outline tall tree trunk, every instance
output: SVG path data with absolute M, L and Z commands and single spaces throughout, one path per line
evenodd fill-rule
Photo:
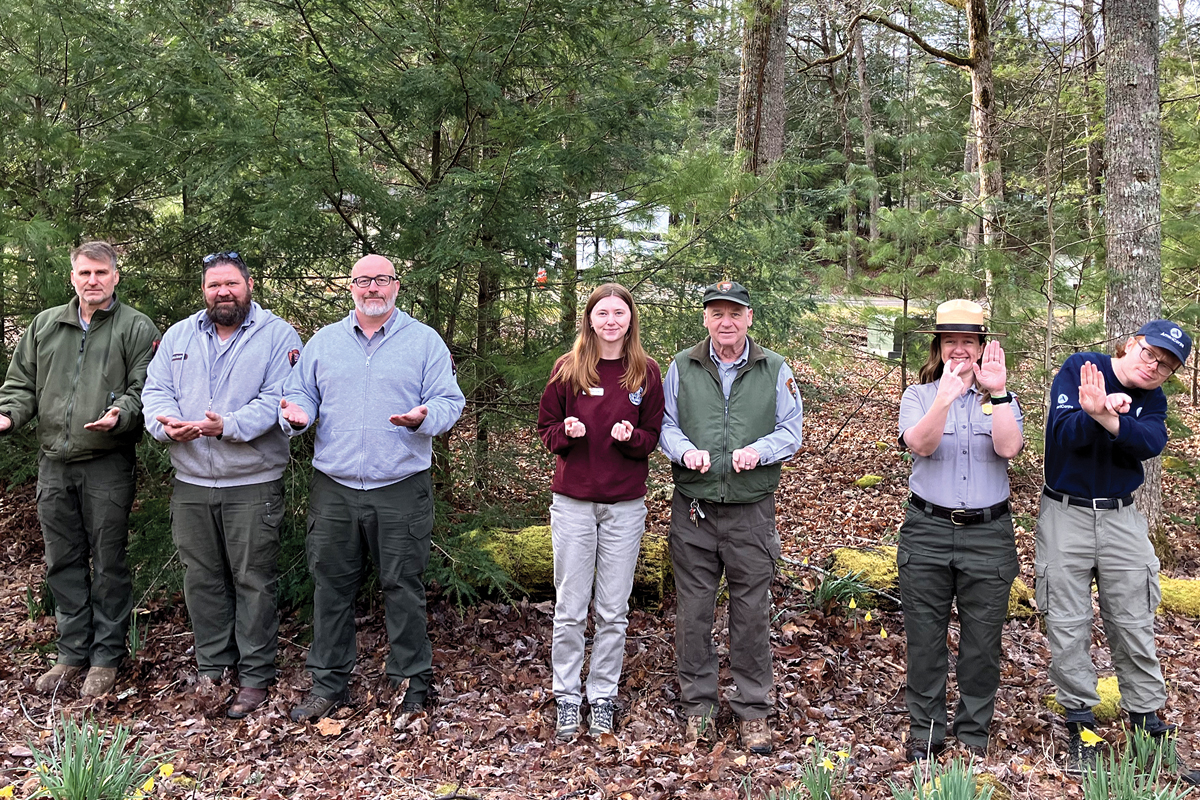
M 857 196 L 853 181 L 854 161 L 853 139 L 849 116 L 850 81 L 848 70 L 846 77 L 842 84 L 841 98 L 838 104 L 839 112 L 839 123 L 842 128 L 844 168 L 844 179 L 846 190 L 844 221 L 844 231 L 846 243 L 846 276 L 851 279 L 857 271 L 858 261 L 858 215 Z
M 1161 135 L 1158 80 L 1158 3 L 1141 0 L 1108 0 L 1103 5 L 1106 46 L 1106 153 L 1107 159 L 1105 219 L 1109 281 L 1105 300 L 1105 328 L 1110 342 L 1122 342 L 1147 320 L 1158 317 L 1161 311 L 1161 284 L 1160 169 Z M 1146 480 L 1138 494 L 1138 506 L 1147 517 L 1153 536 L 1162 522 L 1160 460 L 1146 462 Z
M 748 151 L 745 170 L 759 175 L 764 166 L 771 164 L 782 156 L 786 111 L 784 94 L 788 8 L 788 0 L 754 0 L 744 22 L 735 145 L 737 152 Z
M 972 91 L 972 116 L 976 140 L 979 175 L 979 198 L 982 216 L 983 241 L 988 248 L 996 248 L 1004 245 L 1000 214 L 1004 199 L 1004 187 L 1000 148 L 997 135 L 993 72 L 993 55 L 986 0 L 967 0 L 966 10 Z M 990 269 L 985 276 L 985 286 L 989 299 L 993 296 Z
M 964 199 L 971 208 L 978 208 L 980 187 L 978 164 L 979 149 L 975 135 L 975 109 L 973 106 L 969 113 L 969 125 L 970 133 L 964 149 L 963 170 L 967 184 Z M 978 253 L 983 243 L 983 232 L 982 217 L 977 214 L 972 214 L 967 217 L 963 239 L 963 244 L 974 265 L 977 260 Z
M 871 179 L 868 191 L 868 238 L 873 248 L 879 237 L 878 217 L 879 211 L 879 193 L 876 169 L 875 146 L 870 86 L 867 80 L 866 59 L 861 26 L 854 26 L 854 50 L 857 68 L 857 76 L 860 98 L 863 145 L 863 163 Z
M 1103 170 L 1103 146 L 1100 137 L 1091 135 L 1096 129 L 1102 106 L 1096 83 L 1098 52 L 1095 29 L 1096 19 L 1092 0 L 1081 0 L 1081 15 L 1083 57 L 1084 95 L 1085 99 L 1083 120 L 1088 140 L 1086 152 L 1086 183 L 1084 191 L 1084 220 L 1089 242 L 1096 242 L 1098 209 L 1102 191 L 1101 177 Z M 1085 277 L 1090 271 L 1094 262 L 1091 246 L 1084 251 L 1072 314 L 1078 306 L 1078 293 Z

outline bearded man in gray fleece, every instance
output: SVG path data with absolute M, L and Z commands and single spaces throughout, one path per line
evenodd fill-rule
M 185 572 L 185 598 L 193 626 L 200 683 L 219 682 L 227 669 L 237 669 L 239 690 L 226 714 L 240 720 L 262 705 L 275 678 L 278 624 L 276 593 L 284 505 L 282 476 L 289 459 L 289 438 L 278 428 L 277 413 L 284 381 L 301 354 L 301 339 L 293 327 L 252 300 L 254 282 L 237 252 L 221 252 L 203 258 L 202 285 L 206 307 L 170 328 L 150 365 L 143 395 L 147 431 L 156 439 L 167 443 L 176 474 L 171 503 L 172 532 Z
M 434 511 L 430 471 L 433 438 L 452 429 L 466 402 L 457 382 L 452 357 L 437 332 L 394 307 L 399 287 L 392 262 L 378 255 L 367 255 L 354 264 L 349 285 L 356 308 L 345 318 L 315 333 L 286 384 L 280 411 L 281 426 L 291 436 L 305 431 L 315 419 L 316 436 L 306 544 L 308 563 L 314 579 L 314 634 L 306 665 L 313 679 L 312 691 L 289 713 L 293 721 L 316 721 L 345 701 L 357 654 L 354 603 L 368 553 L 379 569 L 390 647 L 386 670 L 393 687 L 409 680 L 398 724 L 421 713 L 432 681 L 432 650 L 427 630 L 424 572 L 429 560 Z

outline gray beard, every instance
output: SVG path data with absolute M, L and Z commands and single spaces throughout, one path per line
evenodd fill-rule
M 379 298 L 368 298 L 363 301 L 355 303 L 356 311 L 368 317 L 377 317 L 389 315 L 395 307 L 395 299 Z M 376 304 L 382 303 L 382 310 L 376 311 L 368 310 L 367 303 Z

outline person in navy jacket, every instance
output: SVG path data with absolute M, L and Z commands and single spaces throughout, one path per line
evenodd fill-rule
M 1134 727 L 1156 737 L 1168 734 L 1176 727 L 1163 722 L 1156 713 L 1166 702 L 1166 691 L 1154 641 L 1154 615 L 1161 597 L 1158 578 L 1159 562 L 1150 543 L 1146 518 L 1136 508 L 1132 494 L 1144 481 L 1142 462 L 1160 454 L 1168 441 L 1166 397 L 1161 387 L 1188 358 L 1192 341 L 1180 326 L 1168 320 L 1153 320 L 1117 347 L 1115 357 L 1093 352 L 1068 356 L 1052 384 L 1051 405 L 1046 425 L 1045 480 L 1036 540 L 1036 604 L 1045 614 L 1051 655 L 1050 678 L 1057 688 L 1069 734 L 1067 769 L 1080 772 L 1099 758 L 1097 748 L 1088 745 L 1084 731 L 1095 723 L 1091 708 L 1098 704 L 1097 677 L 1090 653 L 1093 620 L 1091 583 L 1096 582 L 1102 619 L 1120 689 L 1122 703 Z

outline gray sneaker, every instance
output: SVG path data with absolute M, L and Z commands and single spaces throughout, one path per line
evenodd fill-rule
M 590 705 L 590 722 L 589 733 L 593 736 L 598 736 L 604 734 L 615 734 L 618 706 L 611 700 L 602 700 Z
M 574 738 L 578 731 L 580 723 L 580 704 L 565 700 L 560 700 L 557 704 L 557 713 L 556 736 L 559 741 L 569 741 Z

